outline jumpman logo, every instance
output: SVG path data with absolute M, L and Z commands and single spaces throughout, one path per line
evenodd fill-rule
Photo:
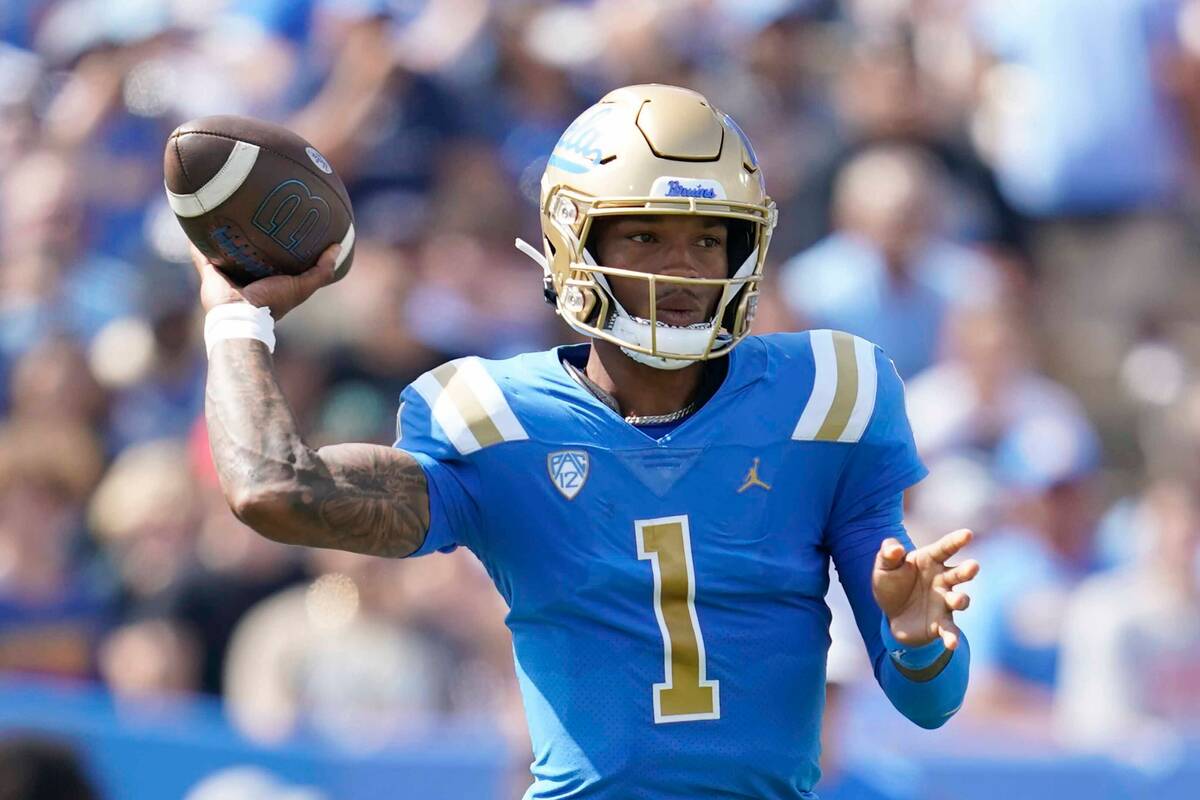
M 760 479 L 758 475 L 758 468 L 760 461 L 759 457 L 755 457 L 742 485 L 736 492 L 741 493 L 752 487 L 757 486 L 769 491 L 772 487 Z

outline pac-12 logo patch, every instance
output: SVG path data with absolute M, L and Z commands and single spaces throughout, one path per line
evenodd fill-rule
M 574 498 L 582 488 L 588 477 L 590 464 L 588 452 L 579 450 L 565 450 L 550 453 L 547 458 L 547 465 L 550 478 L 557 489 L 569 500 Z

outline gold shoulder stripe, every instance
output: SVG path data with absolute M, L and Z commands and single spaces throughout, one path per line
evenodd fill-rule
M 837 379 L 834 396 L 829 412 L 814 438 L 821 441 L 837 441 L 843 432 L 851 415 L 858 392 L 858 378 L 853 337 L 843 332 L 837 331 L 832 333 L 832 340 L 835 357 Z
M 503 441 L 502 435 L 471 388 L 466 377 L 455 362 L 449 362 L 433 370 L 432 375 L 443 388 L 445 394 L 453 404 L 472 435 L 481 449 Z
M 433 417 L 460 454 L 465 455 L 502 442 L 528 439 L 527 434 L 513 413 L 500 388 L 477 358 L 471 357 L 447 363 L 422 376 L 412 386 L 426 401 L 432 410 Z
M 863 434 L 874 408 L 876 389 L 876 372 L 874 346 L 865 340 L 840 331 L 818 330 L 810 332 L 810 340 L 814 357 L 814 380 L 809 399 L 792 434 L 794 440 L 857 442 Z

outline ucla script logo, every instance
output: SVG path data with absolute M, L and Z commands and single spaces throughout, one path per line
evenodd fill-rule
M 588 452 L 579 450 L 554 451 L 548 455 L 547 460 L 548 471 L 551 479 L 556 488 L 569 500 L 574 498 L 582 488 L 588 477 L 590 464 Z
M 549 165 L 577 174 L 588 172 L 600 162 L 604 155 L 600 145 L 607 119 L 613 112 L 612 107 L 602 107 L 579 117 L 563 134 L 554 148 L 549 160 Z
M 669 180 L 666 195 L 668 197 L 693 197 L 707 199 L 712 199 L 717 197 L 716 191 L 712 188 L 700 185 L 688 186 L 677 180 Z

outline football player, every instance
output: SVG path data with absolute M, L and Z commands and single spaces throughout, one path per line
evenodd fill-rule
M 313 450 L 302 441 L 272 370 L 270 316 L 279 317 L 332 278 L 332 251 L 301 277 L 272 277 L 237 290 L 197 254 L 210 354 L 206 418 L 224 492 L 237 515 L 265 536 L 283 542 L 405 558 L 466 546 L 481 560 L 511 610 L 507 617 L 534 750 L 529 798 L 810 798 L 816 782 L 829 618 L 824 598 L 832 558 L 884 692 L 899 711 L 923 728 L 939 727 L 959 708 L 967 685 L 969 648 L 951 617 L 969 603 L 960 587 L 978 571 L 976 562 L 946 565 L 972 534 L 960 530 L 915 550 L 902 527 L 901 492 L 924 476 L 906 418 L 901 383 L 890 361 L 870 342 L 832 330 L 755 337 L 748 335 L 776 214 L 751 145 L 734 121 L 694 91 L 652 84 L 615 90 L 573 122 L 554 148 L 541 185 L 542 248 L 518 245 L 544 267 L 546 295 L 566 323 L 591 341 L 500 361 L 460 358 L 419 377 L 401 396 L 396 447 L 346 443 Z

